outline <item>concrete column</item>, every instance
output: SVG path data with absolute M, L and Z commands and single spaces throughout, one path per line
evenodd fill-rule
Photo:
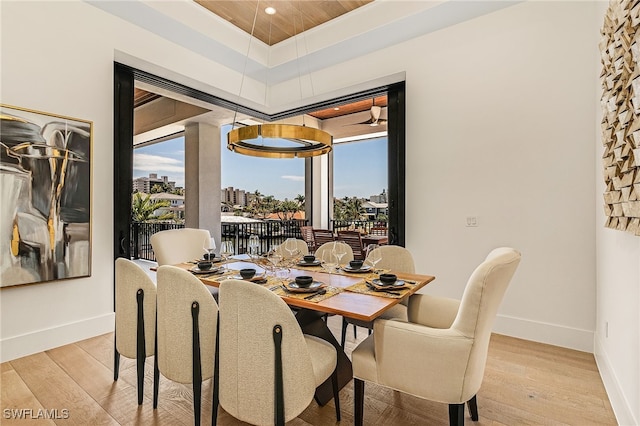
M 333 164 L 333 151 L 328 154 L 312 158 L 307 161 L 305 166 L 306 182 L 305 199 L 310 200 L 308 204 L 312 204 L 312 210 L 306 209 L 311 212 L 312 221 L 311 225 L 315 228 L 326 229 L 330 229 L 330 221 L 332 217 L 333 203 L 333 174 L 332 170 Z
M 218 253 L 221 240 L 221 215 L 220 211 L 221 201 L 221 133 L 219 128 L 211 125 L 200 123 L 190 123 L 185 126 L 185 227 L 207 229 L 215 239 Z

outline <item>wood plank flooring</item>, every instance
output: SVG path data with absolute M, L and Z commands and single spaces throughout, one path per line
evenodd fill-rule
M 137 406 L 135 361 L 121 357 L 119 381 L 113 381 L 113 333 L 93 338 L 1 364 L 1 425 L 193 425 L 193 403 L 191 387 L 161 378 L 159 406 L 157 410 L 152 409 L 153 357 L 147 359 L 143 405 Z M 615 425 L 616 421 L 601 380 L 592 354 L 570 350 L 498 335 L 492 335 L 484 382 L 477 397 L 480 420 L 476 424 L 466 416 L 467 425 Z M 423 400 L 371 384 L 365 384 L 365 425 L 448 425 L 448 409 L 446 405 Z M 287 425 L 336 425 L 333 401 L 321 408 L 313 401 L 310 407 Z M 341 391 L 342 424 L 353 424 L 353 388 L 352 382 Z M 203 383 L 202 424 L 210 424 L 212 392 L 211 379 Z M 347 351 L 349 355 L 358 342 L 367 336 L 366 330 L 358 328 L 358 340 L 354 339 L 351 327 L 348 333 Z M 244 425 L 220 409 L 218 419 L 219 425 Z M 329 317 L 329 324 L 334 334 L 339 335 L 341 317 Z M 10 418 L 14 409 L 21 409 L 22 419 Z

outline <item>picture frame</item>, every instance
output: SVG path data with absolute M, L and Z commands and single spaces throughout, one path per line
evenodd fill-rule
M 0 210 L 0 289 L 27 284 L 33 284 L 91 276 L 91 234 L 93 122 L 86 120 L 4 104 L 0 104 Z

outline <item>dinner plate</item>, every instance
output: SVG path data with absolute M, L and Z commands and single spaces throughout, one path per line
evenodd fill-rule
M 190 271 L 196 275 L 201 274 L 209 274 L 218 272 L 220 268 L 218 267 L 213 267 L 207 270 L 201 270 L 196 266 L 190 269 Z
M 310 293 L 318 291 L 321 288 L 325 286 L 325 284 L 321 282 L 315 281 L 308 287 L 301 287 L 293 281 L 286 285 L 287 290 L 292 292 L 303 293 Z
M 402 280 L 398 280 L 396 281 L 392 284 L 388 285 L 382 284 L 380 280 L 378 279 L 374 279 L 370 282 L 376 290 L 380 290 L 384 291 L 389 290 L 403 289 L 406 288 L 406 283 Z
M 348 265 L 345 266 L 341 268 L 346 272 L 355 273 L 366 273 L 371 271 L 372 267 L 369 265 L 364 265 L 359 268 L 355 269 L 356 268 L 352 268 Z
M 222 258 L 219 258 L 217 257 L 210 261 L 213 263 L 218 263 L 222 261 Z M 198 261 L 209 261 L 209 259 L 198 259 Z
M 301 261 L 296 265 L 301 266 L 317 266 L 321 264 L 320 260 L 317 259 L 312 262 Z
M 260 281 L 266 278 L 264 273 L 261 274 L 257 274 L 252 277 L 253 278 L 247 279 L 246 280 L 247 281 L 252 281 L 250 282 Z M 227 279 L 241 280 L 245 280 L 242 276 L 238 274 L 236 275 L 232 275 L 227 277 Z

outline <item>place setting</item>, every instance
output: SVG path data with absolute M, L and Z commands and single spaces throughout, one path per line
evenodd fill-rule
M 336 287 L 325 285 L 327 284 L 315 280 L 310 276 L 301 275 L 296 277 L 292 280 L 287 280 L 281 285 L 270 288 L 274 292 L 279 295 L 293 298 L 302 299 L 314 302 L 319 302 L 341 292 L 343 290 Z
M 345 289 L 345 290 L 360 293 L 370 294 L 385 297 L 398 298 L 402 298 L 410 287 L 410 283 L 400 279 L 395 274 L 383 273 L 376 278 L 372 279 L 365 279 Z
M 313 255 L 309 254 L 310 255 L 305 255 L 298 261 L 296 265 L 302 267 L 314 267 L 321 266 L 321 261 L 318 259 Z

